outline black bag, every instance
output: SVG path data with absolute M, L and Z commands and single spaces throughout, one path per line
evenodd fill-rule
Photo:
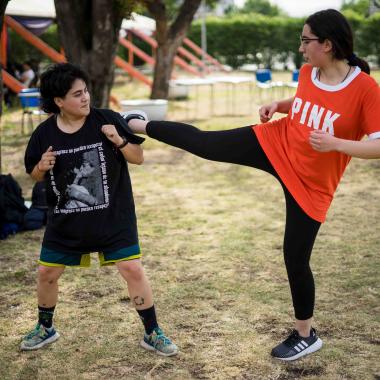
M 40 182 L 36 182 L 32 190 L 32 200 L 31 198 L 32 203 L 31 207 L 33 208 L 46 209 L 48 208 L 46 196 L 46 183 L 47 182 L 44 181 Z
M 7 223 L 23 224 L 24 213 L 28 210 L 24 203 L 24 199 L 22 196 L 22 192 L 21 188 L 17 182 L 12 176 L 11 173 L 7 175 L 0 175 L 0 227 Z
M 42 228 L 46 223 L 46 218 L 47 214 L 46 210 L 41 209 L 32 207 L 25 213 L 24 218 L 23 229 L 26 230 L 34 230 Z
M 46 224 L 47 218 L 47 209 L 48 209 L 46 197 L 46 185 L 45 181 L 35 183 L 32 192 L 32 203 L 30 209 L 25 213 L 23 223 L 23 230 L 33 230 L 41 228 Z

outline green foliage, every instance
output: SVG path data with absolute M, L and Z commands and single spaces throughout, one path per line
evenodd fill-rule
M 132 13 L 130 12 L 136 11 L 139 5 L 139 1 L 137 0 L 113 0 L 113 4 L 115 11 L 122 15 L 124 16 L 122 17 L 127 17 Z
M 179 10 L 184 1 L 184 0 L 180 1 L 176 0 L 163 0 L 162 2 L 164 3 L 166 10 L 166 14 L 168 18 L 169 22 L 171 22 L 177 17 L 178 13 Z M 135 0 L 135 3 L 137 3 L 140 5 L 137 7 L 135 7 L 135 11 L 139 13 L 148 17 L 152 17 L 152 16 L 149 12 L 144 4 L 150 1 L 156 1 L 154 0 Z M 217 0 L 206 0 L 206 4 L 208 8 L 214 8 L 217 2 Z
M 238 13 L 256 13 L 265 15 L 270 16 L 279 16 L 282 12 L 278 6 L 274 5 L 273 5 L 267 0 L 247 0 L 242 8 L 235 8 L 235 12 Z
M 233 67 L 237 67 L 245 63 L 256 63 L 270 68 L 274 61 L 285 62 L 290 58 L 294 60 L 297 67 L 302 63 L 302 56 L 298 53 L 299 43 L 298 37 L 304 24 L 304 19 L 279 16 L 273 17 L 256 14 L 240 14 L 223 18 L 207 17 L 207 31 L 208 53 L 225 63 Z M 375 56 L 379 61 L 380 31 L 379 17 L 377 13 L 367 19 L 352 10 L 346 10 L 344 13 L 351 25 L 354 32 L 355 52 L 362 57 Z M 192 24 L 189 37 L 199 44 L 201 40 L 201 25 L 198 20 Z
M 299 41 L 298 37 L 302 28 L 303 20 L 298 18 L 276 17 L 270 17 L 257 14 L 250 14 L 248 15 L 236 15 L 232 17 L 224 18 L 207 18 L 207 27 L 208 52 L 212 55 L 230 65 L 236 67 L 244 63 L 261 63 L 265 66 L 271 67 L 274 59 L 279 59 L 284 62 L 289 57 L 295 58 L 295 55 L 298 50 Z M 189 37 L 197 43 L 200 43 L 201 29 L 199 22 L 195 22 L 192 26 Z
M 359 14 L 359 15 L 367 17 L 369 13 L 369 10 L 370 0 L 344 0 L 343 4 L 341 8 L 342 11 L 351 10 Z
M 380 32 L 379 34 L 380 28 L 380 13 L 375 13 L 370 17 L 366 19 L 363 25 L 361 32 L 361 44 L 360 46 L 364 56 L 368 56 L 372 55 L 376 58 L 378 66 L 380 63 Z

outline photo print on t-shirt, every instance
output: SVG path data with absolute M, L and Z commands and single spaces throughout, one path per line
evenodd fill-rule
M 109 204 L 109 197 L 107 179 L 106 167 L 103 150 L 102 143 L 98 143 L 65 150 L 56 151 L 57 161 L 57 172 L 59 172 L 59 162 L 65 162 L 62 166 L 66 169 L 55 178 L 54 170 L 50 170 L 50 177 L 53 191 L 57 198 L 57 202 L 53 213 L 60 214 L 65 214 L 90 211 L 107 208 Z

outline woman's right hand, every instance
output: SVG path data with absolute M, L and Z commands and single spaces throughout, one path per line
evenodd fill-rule
M 41 172 L 46 172 L 54 167 L 54 166 L 56 159 L 56 154 L 53 150 L 52 146 L 49 146 L 49 147 L 45 153 L 43 153 L 41 159 L 37 165 L 37 169 Z
M 277 112 L 278 108 L 278 103 L 276 102 L 272 102 L 271 104 L 262 106 L 259 110 L 260 121 L 263 123 L 268 122 L 272 117 L 275 112 Z

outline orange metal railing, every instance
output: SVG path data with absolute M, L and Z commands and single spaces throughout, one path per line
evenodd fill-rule
M 183 42 L 192 49 L 198 54 L 201 56 L 204 56 L 206 60 L 208 60 L 212 65 L 216 66 L 219 70 L 226 71 L 220 62 L 219 62 L 214 58 L 208 54 L 204 52 L 201 48 L 188 38 L 185 38 Z
M 4 84 L 14 92 L 17 93 L 19 93 L 23 88 L 24 90 L 25 86 L 15 78 L 6 71 L 7 70 L 2 69 L 2 75 Z
M 181 67 L 185 70 L 197 76 L 202 76 L 202 74 L 195 68 L 191 66 L 185 61 L 181 58 L 177 56 L 175 56 L 174 61 L 175 64 Z M 152 48 L 156 49 L 158 45 L 156 40 L 142 32 L 138 30 L 133 29 L 129 30 L 135 35 L 141 39 L 149 44 Z
M 5 16 L 4 22 L 28 42 L 39 50 L 53 61 L 56 62 L 66 62 L 65 56 L 52 48 L 39 38 L 29 31 L 16 21 L 9 16 Z M 121 58 L 117 56 L 114 61 L 117 66 L 121 68 L 133 77 L 137 79 L 150 86 L 152 83 L 150 79 L 141 73 Z

